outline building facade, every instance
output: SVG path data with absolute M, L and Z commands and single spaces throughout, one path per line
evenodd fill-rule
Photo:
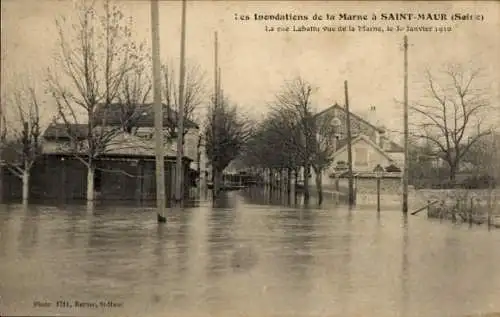
M 102 135 L 102 150 L 93 158 L 95 200 L 117 200 L 144 202 L 156 199 L 155 153 L 155 143 L 153 131 L 153 110 L 151 105 L 142 105 L 125 120 L 121 116 L 120 105 L 108 105 L 97 110 L 94 123 L 95 135 Z M 87 189 L 87 166 L 88 130 L 90 125 L 86 124 L 52 123 L 43 134 L 41 154 L 31 170 L 30 185 L 30 198 L 35 201 L 58 201 L 63 202 L 86 199 Z M 196 145 L 193 144 L 194 138 L 189 136 L 197 134 L 198 128 L 196 124 L 187 120 L 185 127 L 187 131 L 184 145 L 185 153 L 182 159 L 183 186 L 182 191 L 186 199 L 194 182 L 193 178 L 197 176 L 190 167 L 196 156 Z M 171 201 L 174 196 L 174 183 L 176 171 L 176 138 L 166 138 L 164 149 L 165 165 L 165 186 L 167 201 Z M 3 174 L 6 185 L 3 190 L 5 199 L 19 199 L 22 195 L 22 184 L 20 179 L 4 168 Z M 165 135 L 169 130 L 168 124 L 173 124 L 171 119 L 164 119 Z
M 353 173 L 371 173 L 378 164 L 385 168 L 392 166 L 402 169 L 404 162 L 404 152 L 403 148 L 388 138 L 384 129 L 371 123 L 359 116 L 351 112 L 350 117 Z M 347 150 L 347 121 L 346 117 L 347 113 L 344 107 L 336 104 L 319 113 L 318 116 L 327 115 L 332 118 L 338 118 L 340 124 L 337 128 L 338 130 L 332 164 L 323 172 L 322 177 L 324 183 L 331 183 L 331 179 L 343 174 L 347 168 L 348 157 Z M 315 178 L 314 171 L 311 171 L 311 179 Z

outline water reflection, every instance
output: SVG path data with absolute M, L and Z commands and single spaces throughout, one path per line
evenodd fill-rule
M 40 210 L 33 208 L 29 208 L 25 205 L 22 205 L 22 218 L 21 227 L 19 233 L 19 252 L 26 258 L 30 258 L 33 254 L 33 252 L 37 245 L 38 241 L 38 236 L 39 216 Z
M 11 220 L 14 208 L 11 206 L 0 204 L 0 213 L 3 217 L 0 217 L 0 257 L 5 257 L 7 254 L 7 249 L 8 245 L 7 242 L 7 238 L 10 234 L 11 226 Z
M 61 298 L 92 301 L 105 299 L 124 302 L 125 308 L 110 310 L 80 310 L 78 315 L 97 316 L 234 316 L 242 313 L 251 316 L 437 316 L 499 311 L 500 277 L 497 266 L 500 261 L 500 232 L 478 227 L 457 226 L 446 222 L 429 222 L 425 217 L 401 216 L 400 210 L 383 210 L 380 214 L 369 208 L 349 210 L 341 205 L 325 205 L 317 209 L 313 204 L 305 208 L 258 202 L 260 193 L 245 193 L 227 193 L 220 196 L 213 206 L 209 203 L 177 210 L 168 208 L 166 225 L 157 225 L 154 209 L 96 205 L 92 206 L 29 207 L 11 206 L 0 211 L 0 291 L 2 295 L 0 311 L 17 315 L 76 315 L 75 311 L 34 308 L 31 303 L 36 299 L 57 300 Z
M 409 252 L 410 248 L 409 241 L 409 229 L 408 214 L 403 214 L 402 249 L 401 274 L 400 278 L 401 284 L 401 292 L 402 296 L 401 303 L 402 308 L 401 309 L 403 316 L 407 316 L 409 311 L 411 311 L 411 307 L 409 306 L 410 300 L 409 296 L 410 296 L 409 288 L 410 288 L 408 284 L 410 280 L 410 271 Z
M 216 277 L 226 274 L 228 271 L 230 263 L 230 256 L 234 249 L 234 241 L 232 236 L 233 232 L 233 227 L 236 216 L 235 212 L 230 208 L 224 208 L 231 205 L 230 197 L 227 195 L 221 195 L 218 199 L 214 207 L 209 211 L 209 233 L 208 237 L 209 259 L 209 264 L 207 268 L 207 274 L 212 277 Z
M 340 257 L 340 261 L 337 263 L 339 280 L 338 287 L 338 293 L 340 296 L 338 303 L 340 305 L 342 313 L 348 316 L 351 314 L 350 307 L 350 295 L 352 291 L 351 278 L 351 272 L 352 254 L 351 250 L 352 246 L 352 230 L 353 212 L 350 208 L 345 215 L 345 226 L 340 237 L 340 250 L 343 250 Z

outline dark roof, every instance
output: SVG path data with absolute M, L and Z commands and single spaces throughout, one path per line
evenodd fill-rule
M 377 131 L 381 133 L 384 133 L 385 131 L 383 128 L 379 127 L 378 127 L 359 116 L 350 111 L 350 115 L 357 120 L 362 122 L 368 125 Z M 316 116 L 319 116 L 333 109 L 337 109 L 345 112 L 347 110 L 343 107 L 342 107 L 336 103 L 328 108 L 318 113 Z
M 337 151 L 341 149 L 345 146 L 347 146 L 348 140 L 348 139 L 346 136 L 345 138 L 337 140 L 336 145 L 336 149 Z M 351 139 L 354 141 L 361 135 L 359 134 L 355 134 L 351 136 Z
M 389 141 L 388 147 L 389 148 L 383 150 L 386 152 L 391 153 L 399 153 L 404 152 L 404 148 L 398 144 L 392 141 L 390 141 L 387 140 L 388 143 Z
M 341 149 L 348 144 L 347 143 L 348 138 L 343 138 L 345 139 L 338 140 L 336 143 L 336 149 L 337 151 Z M 354 139 L 354 137 L 351 137 L 351 139 Z
M 94 116 L 95 124 L 100 124 L 104 121 L 106 125 L 115 126 L 122 125 L 124 121 L 128 120 L 128 118 L 132 118 L 135 127 L 154 127 L 154 111 L 152 103 L 138 105 L 134 107 L 129 108 L 129 106 L 118 103 L 111 104 L 98 104 Z M 163 125 L 168 126 L 176 123 L 177 115 L 177 111 L 168 108 L 167 105 L 163 104 L 164 111 L 163 112 Z M 184 128 L 199 128 L 197 124 L 191 120 L 184 120 Z M 128 109 L 130 109 L 130 113 L 126 113 Z
M 67 125 L 63 123 L 53 123 L 48 127 L 43 135 L 45 139 L 55 139 L 68 138 L 85 139 L 88 134 L 88 124 L 75 124 Z

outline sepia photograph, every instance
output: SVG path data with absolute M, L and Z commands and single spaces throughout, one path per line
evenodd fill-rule
M 0 316 L 209 317 L 400 317 L 500 317 L 500 52 L 500 2 L 495 1 L 117 0 L 2 0 L 1 7 L 0 186 Z

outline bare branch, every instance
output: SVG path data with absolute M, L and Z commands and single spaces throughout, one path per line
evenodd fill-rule
M 74 38 L 67 36 L 68 22 L 64 17 L 56 21 L 59 38 L 59 55 L 57 61 L 63 77 L 52 71 L 49 72 L 48 81 L 50 91 L 58 108 L 59 119 L 64 124 L 66 135 L 70 140 L 71 145 L 67 149 L 68 153 L 73 155 L 88 167 L 93 167 L 93 161 L 107 152 L 117 136 L 125 131 L 130 133 L 137 122 L 137 108 L 148 99 L 151 88 L 151 81 L 144 71 L 148 57 L 144 50 L 144 44 L 137 45 L 132 38 L 132 20 L 126 18 L 116 4 L 108 0 L 103 3 L 103 14 L 98 15 L 95 4 L 82 1 L 78 9 L 78 20 L 71 26 L 75 34 Z M 106 124 L 117 114 L 109 110 L 116 104 L 120 104 L 122 112 L 119 116 L 122 122 L 118 127 Z
M 450 170 L 450 178 L 453 180 L 459 168 L 460 163 L 476 142 L 489 134 L 489 129 L 480 127 L 487 114 L 486 110 L 490 107 L 483 88 L 478 88 L 480 71 L 475 69 L 467 73 L 462 66 L 451 65 L 445 70 L 443 79 L 438 84 L 431 72 L 427 71 L 427 84 L 431 102 L 417 104 L 410 108 L 423 119 L 414 126 L 419 132 L 417 136 L 430 142 L 436 146 L 441 153 L 441 157 L 448 163 Z

